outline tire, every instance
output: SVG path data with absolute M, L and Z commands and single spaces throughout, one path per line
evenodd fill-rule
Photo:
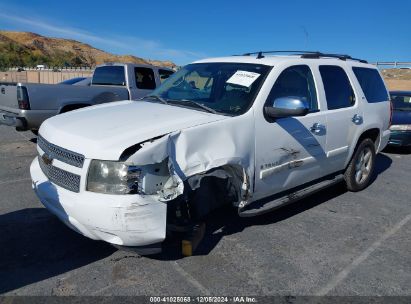
M 367 187 L 370 183 L 374 171 L 376 155 L 374 142 L 370 139 L 366 138 L 358 145 L 352 158 L 344 174 L 344 177 L 346 184 L 348 190 L 354 192 L 360 191 Z

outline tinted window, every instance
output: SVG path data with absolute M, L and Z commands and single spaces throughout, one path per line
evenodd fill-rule
M 401 111 L 411 111 L 411 94 L 409 95 L 398 94 L 393 93 L 391 96 L 392 103 L 394 110 Z
M 156 88 L 155 79 L 153 70 L 149 68 L 137 67 L 135 69 L 136 84 L 138 89 L 141 89 L 152 90 Z
M 355 101 L 355 96 L 351 86 L 348 78 L 345 72 L 341 67 L 335 66 L 320 66 L 319 68 L 323 83 L 326 96 L 328 109 L 330 110 L 348 107 L 354 105 Z
M 368 102 L 371 103 L 386 101 L 388 100 L 387 92 L 385 86 L 381 77 L 376 69 L 365 68 L 359 67 L 353 67 L 353 71 L 357 78 Z
M 101 67 L 97 67 L 93 75 L 92 84 L 97 85 L 112 85 L 125 86 L 126 82 L 125 77 L 124 67 L 122 66 L 103 66 Z
M 316 92 L 314 80 L 311 71 L 309 67 L 305 65 L 299 65 L 290 67 L 284 70 L 277 79 L 273 87 L 269 97 L 268 102 L 273 102 L 276 98 L 283 97 L 299 97 L 306 100 L 309 106 L 311 111 L 318 110 L 318 105 Z
M 175 72 L 168 70 L 159 69 L 158 73 L 159 71 L 160 81 L 162 82 L 167 79 L 170 78 L 168 77 L 174 73 Z

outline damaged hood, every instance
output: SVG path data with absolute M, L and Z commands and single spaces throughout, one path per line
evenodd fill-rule
M 86 158 L 110 160 L 118 160 L 122 152 L 128 147 L 153 138 L 186 128 L 225 119 L 226 116 L 213 114 L 191 109 L 174 106 L 142 101 L 122 101 L 89 107 L 55 116 L 45 121 L 42 125 L 39 132 L 47 141 L 72 151 L 83 154 Z

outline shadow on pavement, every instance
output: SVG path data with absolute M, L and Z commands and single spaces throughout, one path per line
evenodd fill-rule
M 52 277 L 97 261 L 110 255 L 117 250 L 108 244 L 91 240 L 69 229 L 54 216 L 43 208 L 29 208 L 8 213 L 0 216 L 0 294 Z
M 411 147 L 403 147 L 387 146 L 383 151 L 384 153 L 391 154 L 398 154 L 407 155 L 411 154 Z

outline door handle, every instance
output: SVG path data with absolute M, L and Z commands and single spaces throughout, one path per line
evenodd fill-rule
M 356 114 L 352 117 L 352 121 L 353 123 L 358 125 L 362 123 L 363 121 L 363 120 L 362 116 L 361 116 L 357 114 Z
M 321 133 L 321 132 L 325 131 L 326 127 L 323 125 L 319 123 L 314 123 L 312 127 L 310 129 L 311 132 L 317 134 Z

